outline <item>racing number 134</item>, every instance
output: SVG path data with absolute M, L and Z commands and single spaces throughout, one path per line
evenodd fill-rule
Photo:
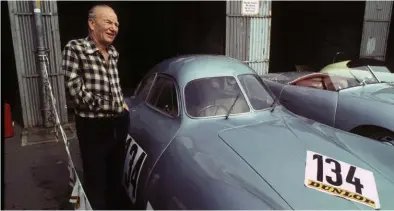
M 336 174 L 336 178 L 334 179 L 330 176 L 326 176 L 326 181 L 330 184 L 336 186 L 341 186 L 343 183 L 341 164 L 335 160 L 330 158 L 326 158 L 324 161 L 325 163 L 330 164 L 334 164 L 334 168 L 331 168 L 331 171 Z M 346 182 L 354 185 L 355 189 L 358 194 L 362 194 L 362 190 L 364 187 L 361 183 L 359 178 L 353 176 L 355 175 L 356 167 L 352 166 L 350 166 L 350 168 L 347 174 L 346 178 Z M 324 176 L 323 167 L 324 163 L 323 164 L 323 158 L 322 156 L 318 154 L 314 154 L 313 156 L 313 160 L 317 160 L 317 180 L 321 182 L 323 182 L 323 174 Z
M 143 150 L 134 140 L 134 139 L 129 136 L 128 135 L 126 142 L 126 146 L 125 163 L 124 182 L 126 188 L 129 192 L 131 194 L 130 197 L 134 203 L 136 198 L 138 181 L 140 172 L 146 157 L 146 153 Z

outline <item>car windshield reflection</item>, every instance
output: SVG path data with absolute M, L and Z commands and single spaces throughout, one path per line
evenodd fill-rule
M 355 67 L 347 69 L 338 69 L 334 71 L 327 72 L 332 82 L 330 85 L 334 86 L 331 88 L 338 91 L 342 89 L 365 85 L 369 84 L 384 83 L 394 83 L 394 74 L 390 73 L 388 69 L 383 66 L 369 66 L 371 67 L 363 66 L 359 67 Z
M 241 84 L 239 85 L 236 79 L 232 76 L 214 77 L 198 79 L 192 81 L 187 84 L 185 88 L 185 92 L 186 110 L 189 115 L 193 117 L 202 117 L 225 116 L 230 110 L 230 114 L 235 114 L 248 113 L 251 109 L 247 102 L 244 93 L 240 90 L 240 85 L 242 86 L 251 105 L 254 110 L 262 110 L 270 107 L 274 100 L 264 87 L 263 83 L 259 77 L 252 74 L 246 74 L 244 75 L 239 75 L 238 78 Z M 236 99 L 238 92 L 240 94 L 237 100 Z
M 192 81 L 187 84 L 185 88 L 185 92 L 186 110 L 189 115 L 193 117 L 202 117 L 223 116 L 227 114 L 235 100 L 238 93 L 242 91 L 239 86 L 234 77 L 230 76 L 224 77 L 214 77 L 198 79 Z M 241 93 L 231 111 L 231 114 L 236 114 L 249 112 L 250 109 L 245 99 L 243 93 Z

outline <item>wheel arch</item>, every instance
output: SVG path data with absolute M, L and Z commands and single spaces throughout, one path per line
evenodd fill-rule
M 351 133 L 353 133 L 364 136 L 371 134 L 371 133 L 376 131 L 383 132 L 389 132 L 394 133 L 394 132 L 389 129 L 386 128 L 381 126 L 373 125 L 359 125 L 350 130 Z

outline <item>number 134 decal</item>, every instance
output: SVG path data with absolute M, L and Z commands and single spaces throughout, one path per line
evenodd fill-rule
M 140 173 L 142 169 L 144 163 L 147 156 L 146 152 L 140 147 L 130 135 L 128 135 L 126 141 L 126 152 L 124 160 L 124 170 L 122 182 L 133 204 L 134 204 L 136 200 L 137 190 Z
M 305 180 L 304 182 L 307 187 L 323 192 L 345 198 L 374 208 L 379 210 L 380 205 L 374 176 L 372 172 L 338 160 L 311 151 L 307 151 L 305 175 Z

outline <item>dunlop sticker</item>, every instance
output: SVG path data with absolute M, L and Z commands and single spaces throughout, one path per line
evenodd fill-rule
M 341 197 L 355 201 L 359 202 L 376 209 L 376 205 L 375 201 L 356 193 L 351 192 L 343 189 L 324 184 L 320 182 L 311 180 L 308 180 L 308 186 L 311 188 L 317 189 L 321 191 L 325 192 Z

